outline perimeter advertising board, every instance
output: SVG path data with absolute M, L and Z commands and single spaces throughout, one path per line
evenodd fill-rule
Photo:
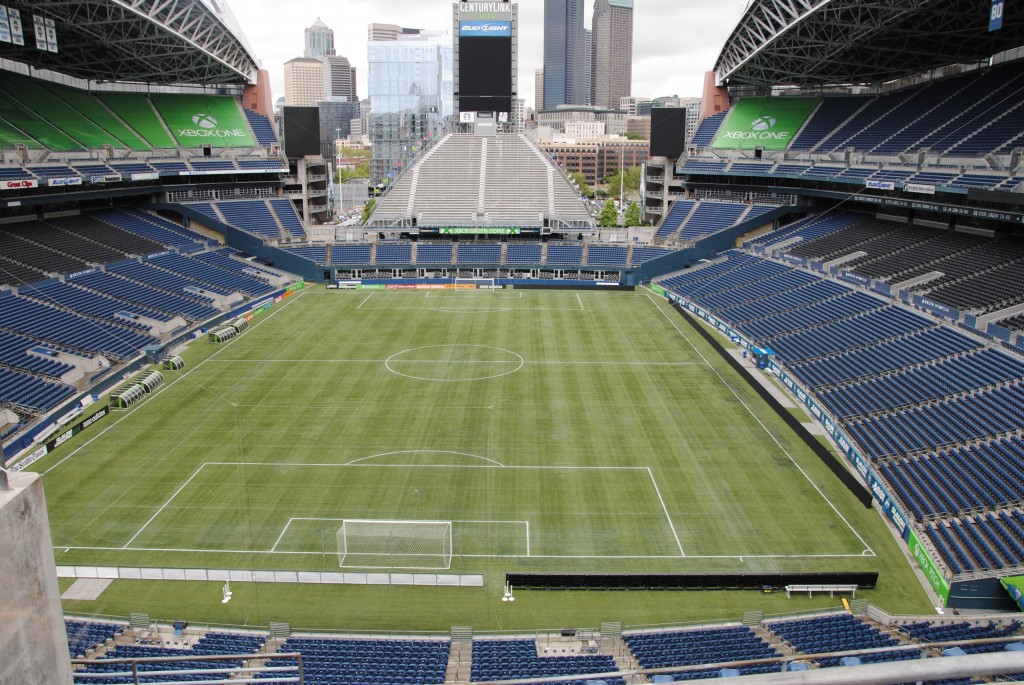
M 766 150 L 785 150 L 819 102 L 817 98 L 777 98 L 743 98 L 733 107 L 722 126 L 712 146 L 717 149 L 749 149 L 762 148 Z

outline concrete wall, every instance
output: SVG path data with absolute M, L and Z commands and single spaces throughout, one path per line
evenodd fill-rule
M 10 490 L 0 490 L 0 575 L 3 581 L 0 597 L 0 683 L 45 683 L 49 685 L 72 684 L 71 668 L 56 573 L 56 568 L 41 479 L 37 473 L 10 474 Z

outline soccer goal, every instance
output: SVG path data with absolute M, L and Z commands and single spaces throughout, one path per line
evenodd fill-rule
M 383 520 L 375 519 L 344 519 L 337 535 L 339 567 L 403 568 L 408 569 L 450 569 L 452 557 L 452 521 Z
M 494 292 L 499 288 L 496 284 L 496 279 L 492 278 L 455 278 L 454 283 L 456 290 L 474 288 L 480 290 L 487 290 Z

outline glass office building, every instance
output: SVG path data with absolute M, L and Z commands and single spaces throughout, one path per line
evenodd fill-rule
M 585 105 L 589 94 L 589 84 L 586 80 L 586 63 L 589 59 L 585 48 L 584 17 L 584 0 L 545 0 L 544 21 L 544 55 L 543 59 L 544 79 L 544 108 L 549 111 L 566 104 Z
M 368 72 L 367 85 L 370 104 L 369 133 L 373 149 L 371 165 L 371 185 L 388 184 L 401 173 L 421 149 L 435 138 L 453 119 L 453 52 L 451 34 L 439 31 L 421 31 L 397 36 L 396 40 L 367 42 Z

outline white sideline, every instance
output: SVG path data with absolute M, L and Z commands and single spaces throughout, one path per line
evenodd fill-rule
M 729 391 L 772 440 L 804 477 L 812 488 L 816 491 L 846 526 L 864 546 L 863 556 L 877 556 L 860 534 L 844 516 L 775 436 L 721 374 L 707 359 L 678 326 L 668 315 L 666 311 L 651 297 L 650 293 L 645 293 L 647 297 L 679 334 L 690 346 Z

